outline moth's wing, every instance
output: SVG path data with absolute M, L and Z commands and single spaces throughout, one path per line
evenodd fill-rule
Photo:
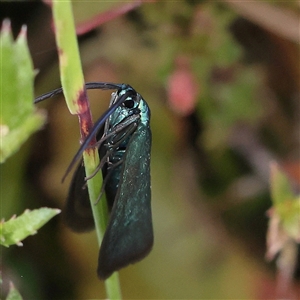
M 67 199 L 65 206 L 63 210 L 63 218 L 66 225 L 76 232 L 82 232 L 92 230 L 94 227 L 94 222 L 88 191 L 86 184 L 85 177 L 85 170 L 82 160 L 74 174 L 71 182 Z
M 108 277 L 115 271 L 130 264 L 138 261 L 145 257 L 151 250 L 153 243 L 153 233 L 151 207 L 150 162 L 151 138 L 151 133 L 150 128 L 140 123 L 137 129 L 133 134 L 128 144 L 125 154 L 119 186 L 112 210 L 109 223 L 103 239 L 99 254 L 98 267 L 98 275 L 102 280 Z
M 94 221 L 90 202 L 89 198 L 88 189 L 86 185 L 85 177 L 86 177 L 84 165 L 82 159 L 74 174 L 70 186 L 68 195 L 67 200 L 65 206 L 63 210 L 63 218 L 66 225 L 76 232 L 83 232 L 88 231 L 94 229 Z M 98 140 L 102 137 L 103 133 L 103 126 L 97 134 L 96 139 Z M 99 152 L 100 155 L 100 149 Z

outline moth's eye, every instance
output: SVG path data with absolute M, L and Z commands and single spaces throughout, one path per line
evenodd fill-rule
M 128 100 L 127 100 L 123 103 L 125 107 L 130 109 L 133 108 L 135 103 L 134 100 L 130 100 L 132 99 Z

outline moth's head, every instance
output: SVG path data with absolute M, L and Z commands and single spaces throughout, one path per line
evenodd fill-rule
M 127 108 L 131 110 L 132 114 L 140 114 L 141 120 L 141 122 L 147 125 L 149 123 L 150 117 L 150 109 L 148 105 L 141 95 L 135 91 L 135 90 L 130 87 L 130 91 L 129 89 L 128 91 L 130 94 L 123 103 L 123 105 Z
M 135 114 L 139 114 L 141 118 L 141 122 L 145 124 L 149 124 L 150 115 L 150 111 L 149 107 L 146 102 L 141 96 L 141 95 L 134 90 L 131 86 L 127 85 L 122 85 L 113 95 L 114 100 L 112 101 L 115 102 L 123 96 L 126 95 L 125 99 L 120 106 L 116 111 L 115 114 L 122 115 L 123 115 L 123 117 Z

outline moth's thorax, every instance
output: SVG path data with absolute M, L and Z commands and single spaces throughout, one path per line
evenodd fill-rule
M 149 124 L 151 115 L 149 106 L 148 105 L 144 99 L 138 94 L 138 95 L 140 98 L 139 104 L 138 108 L 140 109 L 141 122 L 145 125 L 148 126 Z

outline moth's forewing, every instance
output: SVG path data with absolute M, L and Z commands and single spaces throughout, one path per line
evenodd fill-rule
M 74 174 L 71 182 L 67 199 L 65 206 L 63 210 L 63 218 L 66 225 L 76 232 L 82 232 L 92 230 L 94 227 L 94 221 L 87 187 L 85 184 L 85 170 L 82 160 Z
M 88 231 L 94 229 L 94 221 L 87 187 L 85 177 L 86 177 L 84 165 L 82 159 L 74 173 L 69 189 L 67 200 L 63 210 L 63 219 L 67 226 L 71 228 L 74 232 L 83 232 Z M 98 140 L 102 137 L 103 133 L 103 128 L 101 128 L 97 134 L 96 139 Z M 101 154 L 99 150 L 99 154 L 101 158 Z
M 102 279 L 109 277 L 113 272 L 130 264 L 138 261 L 145 257 L 151 250 L 153 243 L 153 233 L 151 207 L 150 167 L 151 134 L 150 127 L 140 123 L 130 140 L 125 154 L 121 172 L 121 176 L 117 193 L 112 210 L 109 223 L 103 239 L 99 254 L 97 275 Z

